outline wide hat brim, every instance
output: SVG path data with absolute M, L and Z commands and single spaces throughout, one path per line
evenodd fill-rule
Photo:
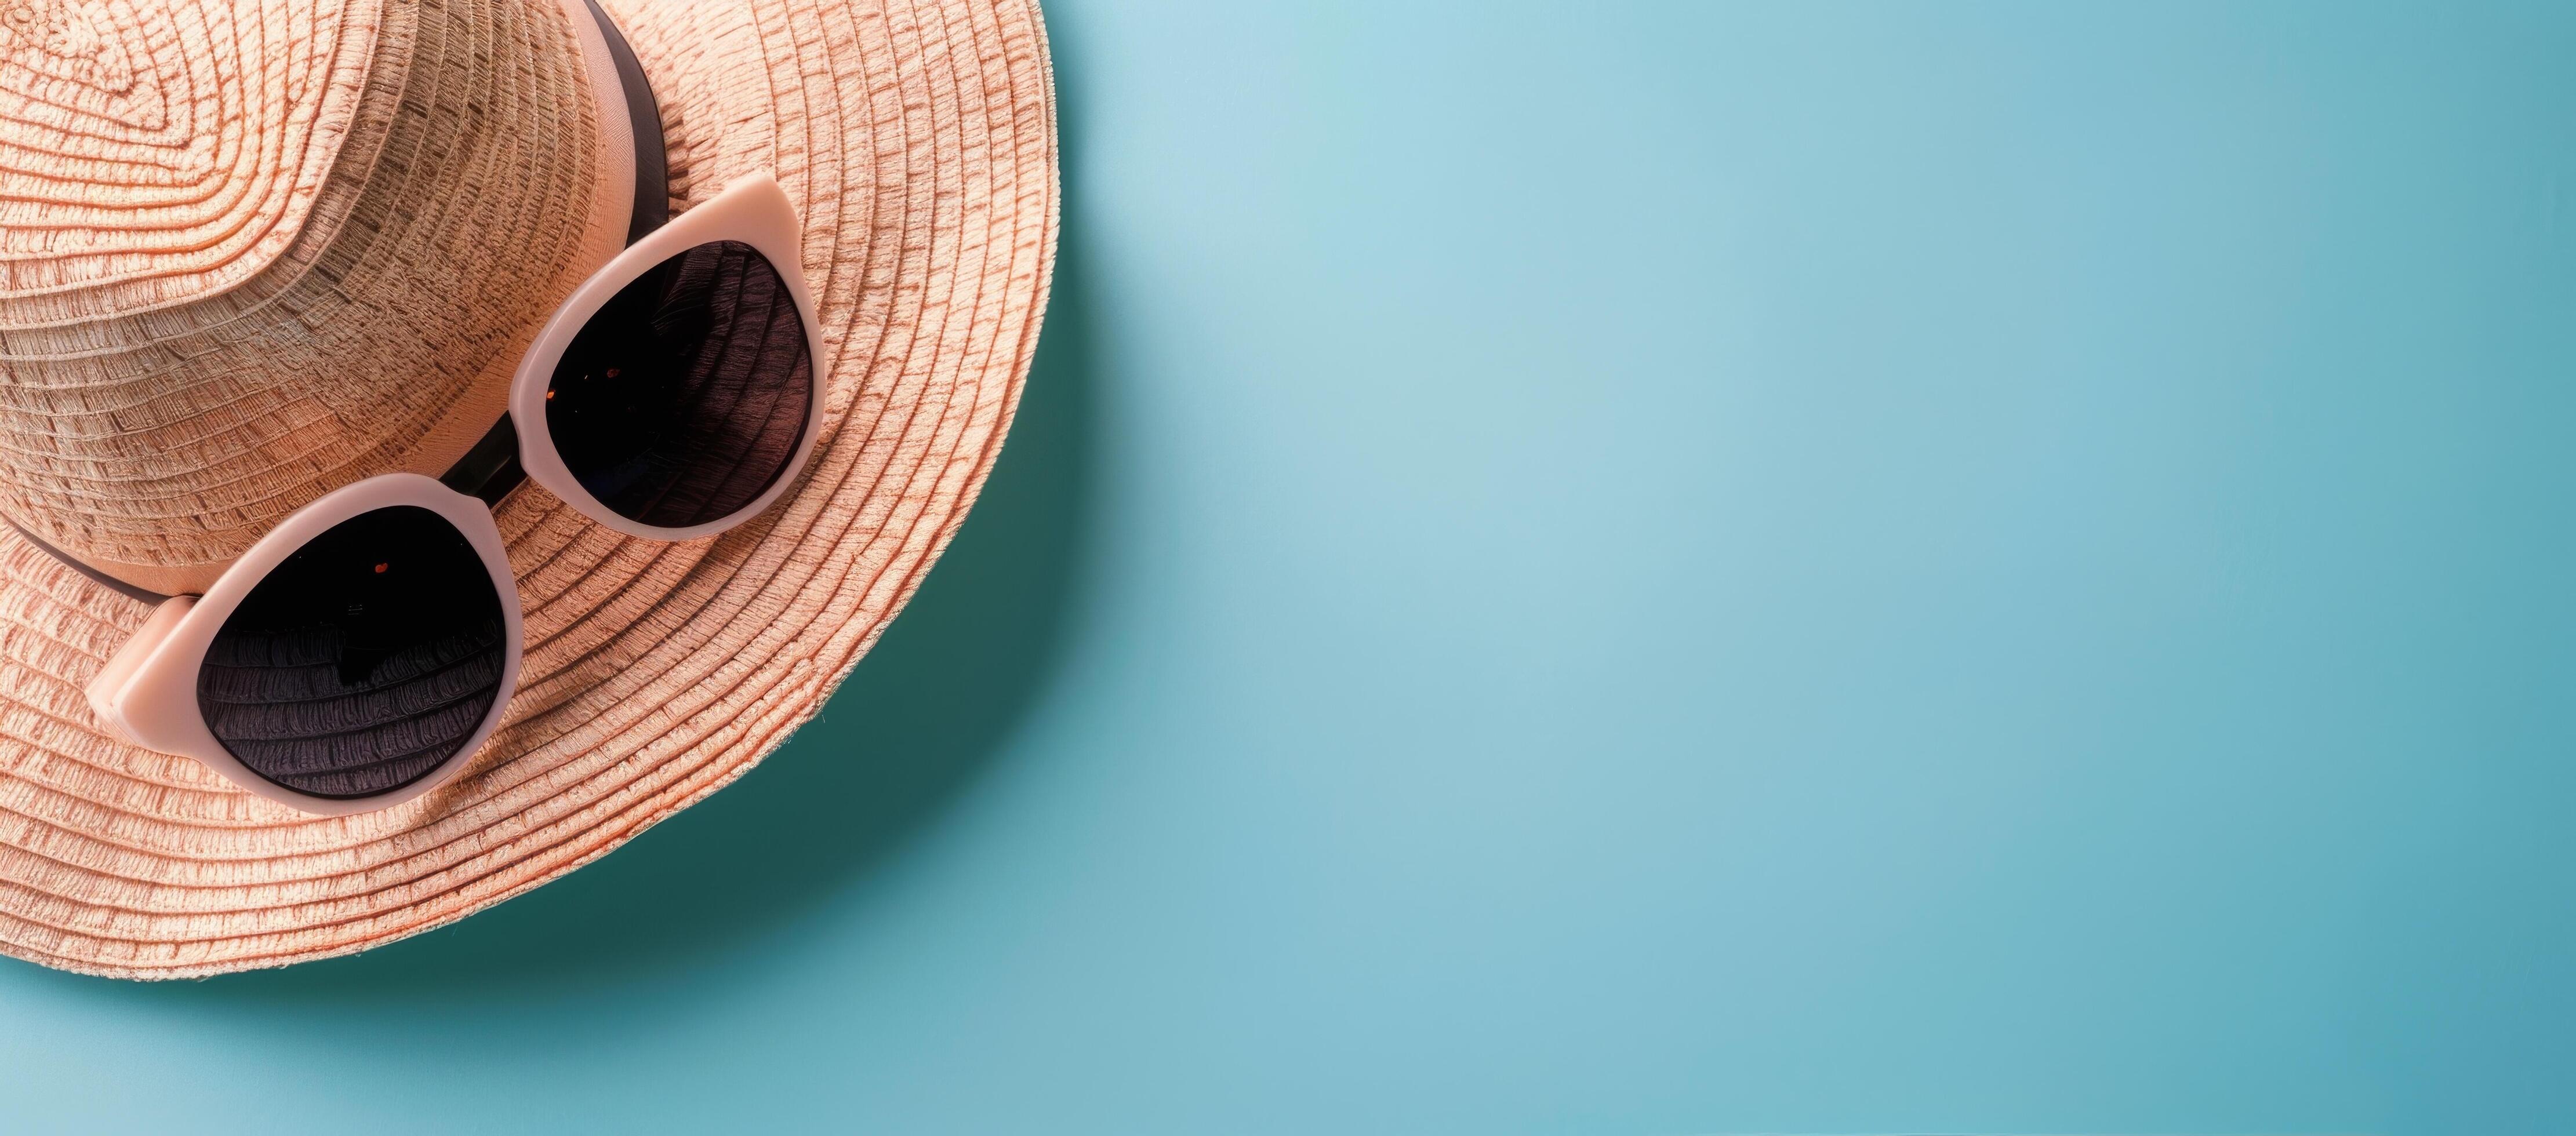
M 0 527 L 0 952 L 65 970 L 133 978 L 195 977 L 356 952 L 447 923 L 563 876 L 742 775 L 812 716 L 913 592 L 963 518 L 997 455 L 1029 367 L 1055 252 L 1058 191 L 1051 76 L 1039 12 L 1027 1 L 605 0 L 645 67 L 663 109 L 677 199 L 703 200 L 737 177 L 768 169 L 788 188 L 805 221 L 804 270 L 821 308 L 827 426 L 805 480 L 758 520 L 723 536 L 674 545 L 619 536 L 528 484 L 494 510 L 519 580 L 527 632 L 525 672 L 502 729 L 462 778 L 393 810 L 312 818 L 238 790 L 193 761 L 116 742 L 96 724 L 82 688 L 151 612 Z

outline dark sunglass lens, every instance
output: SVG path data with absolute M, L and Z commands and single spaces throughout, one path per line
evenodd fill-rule
M 198 701 L 210 730 L 232 755 L 257 775 L 297 792 L 324 798 L 361 798 L 390 792 L 422 779 L 459 751 L 500 697 L 508 649 L 502 598 L 477 551 L 449 521 L 424 507 L 396 506 L 364 513 L 326 531 L 274 568 L 227 619 L 209 648 L 198 678 Z
M 813 391 L 806 332 L 785 282 L 768 260 L 746 244 L 728 241 L 699 245 L 666 261 L 625 287 L 582 328 L 557 364 L 547 396 L 547 425 L 553 444 L 574 477 L 603 505 L 632 521 L 663 528 L 685 528 L 721 519 L 743 509 L 783 476 L 801 441 Z

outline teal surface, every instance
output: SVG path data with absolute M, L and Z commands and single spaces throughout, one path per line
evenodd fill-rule
M 919 598 L 819 721 L 746 781 L 572 878 L 459 925 L 360 958 L 193 984 L 136 987 L 0 965 L 0 1114 L 11 1128 L 1167 1132 L 2260 1131 L 2508 1134 L 2576 1131 L 2576 181 L 2576 5 L 2132 4 L 1053 3 L 1068 182 L 1064 259 L 1028 402 L 985 500 Z

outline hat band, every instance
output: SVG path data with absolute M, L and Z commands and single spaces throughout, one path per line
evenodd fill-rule
M 601 30 L 613 62 L 629 117 L 634 156 L 635 184 L 626 245 L 631 246 L 669 221 L 667 155 L 656 98 L 632 48 L 596 0 L 582 0 Z M 479 441 L 438 479 L 449 487 L 494 505 L 525 480 L 514 421 L 506 410 Z

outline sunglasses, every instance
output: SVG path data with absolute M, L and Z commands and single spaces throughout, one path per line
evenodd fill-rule
M 766 174 L 747 179 L 637 240 L 572 293 L 540 332 L 514 375 L 507 416 L 445 480 L 398 472 L 354 483 L 303 506 L 253 545 L 203 595 L 167 598 L 90 685 L 87 694 L 100 719 L 136 745 L 197 759 L 247 790 L 313 814 L 343 814 L 387 807 L 426 793 L 457 773 L 498 726 L 523 664 L 520 605 L 504 542 L 489 510 L 524 474 L 596 522 L 632 536 L 677 541 L 726 531 L 765 510 L 809 460 L 820 426 L 818 322 L 798 265 L 800 223 L 786 192 Z

